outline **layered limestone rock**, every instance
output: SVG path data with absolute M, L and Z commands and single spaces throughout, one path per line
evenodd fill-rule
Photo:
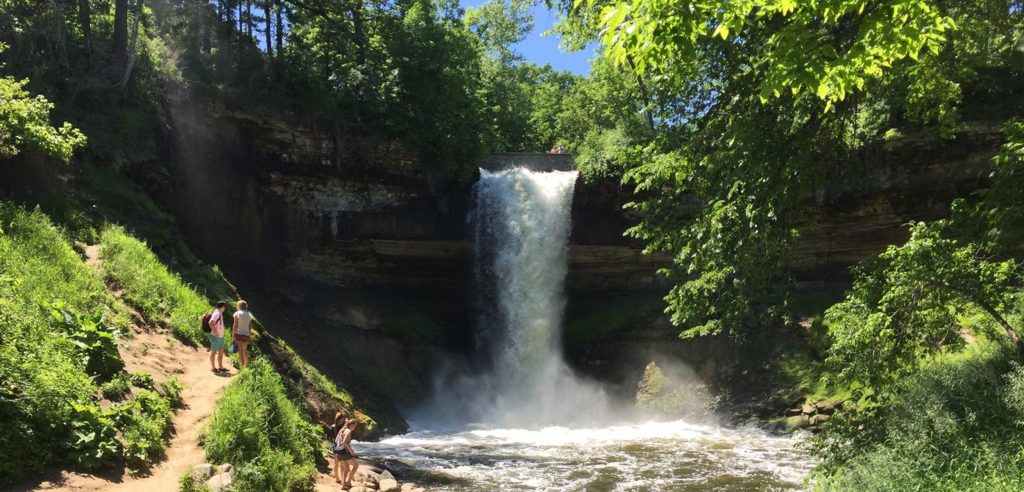
M 168 185 L 151 190 L 174 212 L 192 246 L 205 259 L 219 263 L 260 308 L 259 312 L 288 342 L 327 373 L 348 382 L 353 374 L 387 399 L 411 405 L 427 394 L 442 353 L 467 353 L 473 348 L 474 290 L 466 217 L 471 198 L 471 182 L 457 182 L 422 164 L 415 155 L 393 141 L 369 137 L 344 124 L 240 110 L 215 101 L 197 100 L 182 92 L 168 98 L 168 150 L 161 160 L 170 163 Z M 842 279 L 849 265 L 905 237 L 905 223 L 944 215 L 950 198 L 966 195 L 978 186 L 999 135 L 995 127 L 975 124 L 949 142 L 930 135 L 907 138 L 864 157 L 863 165 L 840 169 L 845 186 L 823 190 L 814 197 L 817 207 L 795 248 L 791 265 L 801 279 Z M 577 183 L 573 204 L 567 285 L 566 339 L 581 365 L 599 371 L 603 360 L 614 355 L 623 337 L 649 345 L 675 340 L 676 331 L 660 313 L 666 281 L 655 272 L 669 262 L 665 255 L 641 255 L 642 244 L 623 237 L 624 230 L 638 220 L 621 209 L 630 196 L 618 182 Z M 568 156 L 513 156 L 515 160 L 562 169 Z M 484 165 L 500 167 L 509 157 L 494 156 Z M 635 293 L 643 302 L 629 301 Z

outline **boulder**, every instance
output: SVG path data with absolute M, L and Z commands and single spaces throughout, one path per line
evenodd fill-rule
M 205 482 L 206 487 L 212 491 L 217 492 L 230 489 L 234 482 L 233 479 L 233 471 L 229 472 L 214 475 Z
M 843 399 L 832 399 L 830 400 L 824 400 L 816 402 L 815 405 L 818 413 L 825 414 L 832 414 L 839 408 L 843 405 Z
M 396 480 L 392 479 L 383 479 L 378 482 L 380 492 L 397 492 L 401 490 L 399 484 Z
M 810 422 L 811 425 L 819 425 L 829 420 L 831 416 L 827 414 L 818 414 L 811 417 Z
M 788 432 L 790 432 L 808 427 L 810 424 L 810 417 L 806 415 L 799 415 L 786 418 L 783 423 L 784 429 Z
M 216 467 L 216 469 L 215 473 L 219 474 L 224 473 L 232 473 L 233 475 L 233 466 L 230 464 L 225 463 L 227 464 L 222 464 Z
M 791 408 L 786 410 L 786 416 L 791 416 L 800 415 L 802 412 L 802 408 L 798 407 L 794 408 Z
M 412 489 L 416 488 L 416 485 L 413 483 L 405 483 L 401 485 L 401 491 L 403 492 L 407 492 Z
M 369 488 L 364 486 L 354 486 L 349 489 L 349 492 L 374 492 L 374 489 Z
M 801 407 L 801 413 L 805 415 L 809 415 L 814 413 L 817 411 L 816 410 L 815 406 L 809 403 L 804 403 Z
M 213 473 L 213 466 L 208 463 L 205 463 L 194 466 L 192 469 L 191 474 L 194 480 L 199 481 L 204 481 L 208 479 Z
M 379 473 L 378 478 L 380 480 L 389 479 L 393 480 L 397 480 L 388 470 L 384 470 Z

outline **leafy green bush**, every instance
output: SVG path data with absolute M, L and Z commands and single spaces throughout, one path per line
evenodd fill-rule
M 167 434 L 172 416 L 171 407 L 167 400 L 155 392 L 148 390 L 142 390 L 137 393 L 134 400 L 116 405 L 113 409 L 118 426 L 121 430 L 124 443 L 124 456 L 130 465 L 139 465 L 149 460 L 159 457 L 167 443 Z
M 114 418 L 116 411 L 110 410 L 102 410 L 98 406 L 71 402 L 73 412 L 69 419 L 70 428 L 66 434 L 62 446 L 69 450 L 71 460 L 87 469 L 93 469 L 114 463 L 121 457 L 122 447 L 117 437 Z
M 0 77 L 0 157 L 12 157 L 18 155 L 23 148 L 28 147 L 68 161 L 75 149 L 85 145 L 86 137 L 82 132 L 66 122 L 57 128 L 49 126 L 49 117 L 54 105 L 41 95 L 33 97 L 23 87 L 28 84 L 28 79 L 19 81 L 12 77 Z M 6 50 L 7 45 L 0 43 L 0 53 Z
M 129 378 L 126 373 L 120 373 L 106 383 L 102 385 L 101 390 L 103 397 L 112 401 L 120 401 L 130 394 L 131 390 L 131 386 Z
M 148 390 L 155 390 L 156 385 L 150 373 L 146 372 L 139 372 L 128 375 L 132 386 Z
M 109 380 L 122 371 L 124 364 L 118 351 L 115 337 L 118 332 L 116 328 L 107 325 L 101 312 L 88 317 L 82 316 L 70 309 L 65 308 L 63 303 L 55 303 L 51 309 L 51 313 L 58 325 L 62 327 L 65 335 L 73 341 L 81 354 L 86 371 L 89 375 L 94 376 L 101 381 Z
M 904 490 L 953 491 L 1024 490 L 1024 456 L 1019 443 L 1024 442 L 1024 369 L 1016 363 L 1013 351 L 987 344 L 952 356 L 946 356 L 899 383 L 894 392 L 892 405 L 872 415 L 863 415 L 856 419 L 840 416 L 818 441 L 825 458 L 821 469 L 829 475 L 818 481 L 822 490 L 855 490 L 859 491 Z
M 181 394 L 183 386 L 178 378 L 172 376 L 161 384 L 161 393 L 167 400 L 171 407 L 175 409 L 182 408 L 184 403 Z
M 148 319 L 168 325 L 179 338 L 189 344 L 198 345 L 205 339 L 199 327 L 200 317 L 212 308 L 206 300 L 190 287 L 184 284 L 178 276 L 168 270 L 145 244 L 126 233 L 122 228 L 114 226 L 104 229 L 101 235 L 101 251 L 104 275 L 123 289 L 125 299 L 140 310 Z
M 228 388 L 218 404 L 205 441 L 205 447 L 209 462 L 232 463 L 237 469 L 236 488 L 240 491 L 281 490 L 303 490 L 311 488 L 314 471 L 314 452 L 320 446 L 317 428 L 306 420 L 296 404 L 287 398 L 281 378 L 265 359 L 255 359 Z

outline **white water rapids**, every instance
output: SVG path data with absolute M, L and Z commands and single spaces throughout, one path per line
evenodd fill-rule
M 375 443 L 358 443 L 356 451 L 382 460 L 402 478 L 436 490 L 492 491 L 497 490 L 607 491 L 616 490 L 706 490 L 749 491 L 801 489 L 811 460 L 797 448 L 795 439 L 770 436 L 758 429 L 728 429 L 712 424 L 685 422 L 646 422 L 638 420 L 628 404 L 611 402 L 598 383 L 577 377 L 561 356 L 561 332 L 572 195 L 577 172 L 536 172 L 518 168 L 496 172 L 481 170 L 470 220 L 473 232 L 479 316 L 477 332 L 479 359 L 473 369 L 447 375 L 439 382 L 434 399 L 412 418 L 414 432 Z

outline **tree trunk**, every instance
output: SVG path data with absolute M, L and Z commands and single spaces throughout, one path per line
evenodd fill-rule
M 62 66 L 67 66 L 66 36 L 65 17 L 64 5 L 56 0 L 51 0 L 51 6 L 53 10 L 53 18 L 52 16 L 54 39 L 53 38 L 54 50 L 58 58 L 58 63 Z
M 137 43 L 139 27 L 143 11 L 143 0 L 137 0 L 136 10 L 131 35 L 128 60 L 126 62 L 124 71 L 119 84 L 119 88 L 123 91 L 128 83 L 136 56 L 137 52 Z
M 627 56 L 627 60 L 632 70 L 631 70 L 635 76 L 644 106 L 644 111 L 646 115 L 649 127 L 654 130 L 655 123 L 652 112 L 650 108 L 651 101 L 646 86 L 642 77 L 637 70 L 636 66 L 631 56 Z
M 253 35 L 254 25 L 253 20 L 251 6 L 252 8 L 252 0 L 246 0 L 245 4 L 246 6 L 246 32 L 251 38 Z
M 281 0 L 275 0 L 276 32 L 276 49 L 279 56 L 283 48 L 283 32 L 284 34 L 283 25 L 282 12 L 284 7 Z
M 201 52 L 208 55 L 212 52 L 212 35 L 214 20 L 217 19 L 217 14 L 214 7 L 209 5 L 204 5 L 201 9 L 201 30 L 200 34 L 201 38 L 200 46 Z
M 91 11 L 89 0 L 78 0 L 78 5 L 79 9 L 78 13 L 79 23 L 83 33 L 86 51 L 91 57 L 92 49 Z
M 192 0 L 185 4 L 191 12 L 189 24 L 189 33 L 187 37 L 187 42 L 189 57 L 193 60 L 198 60 L 201 49 L 203 34 L 203 2 Z
M 265 42 L 266 52 L 268 56 L 273 56 L 272 37 L 272 21 L 271 16 L 272 0 L 264 0 L 262 5 L 264 12 Z
M 128 31 L 128 4 L 129 0 L 115 0 L 115 10 L 112 43 L 112 47 L 113 73 L 119 74 L 126 61 L 127 55 Z

